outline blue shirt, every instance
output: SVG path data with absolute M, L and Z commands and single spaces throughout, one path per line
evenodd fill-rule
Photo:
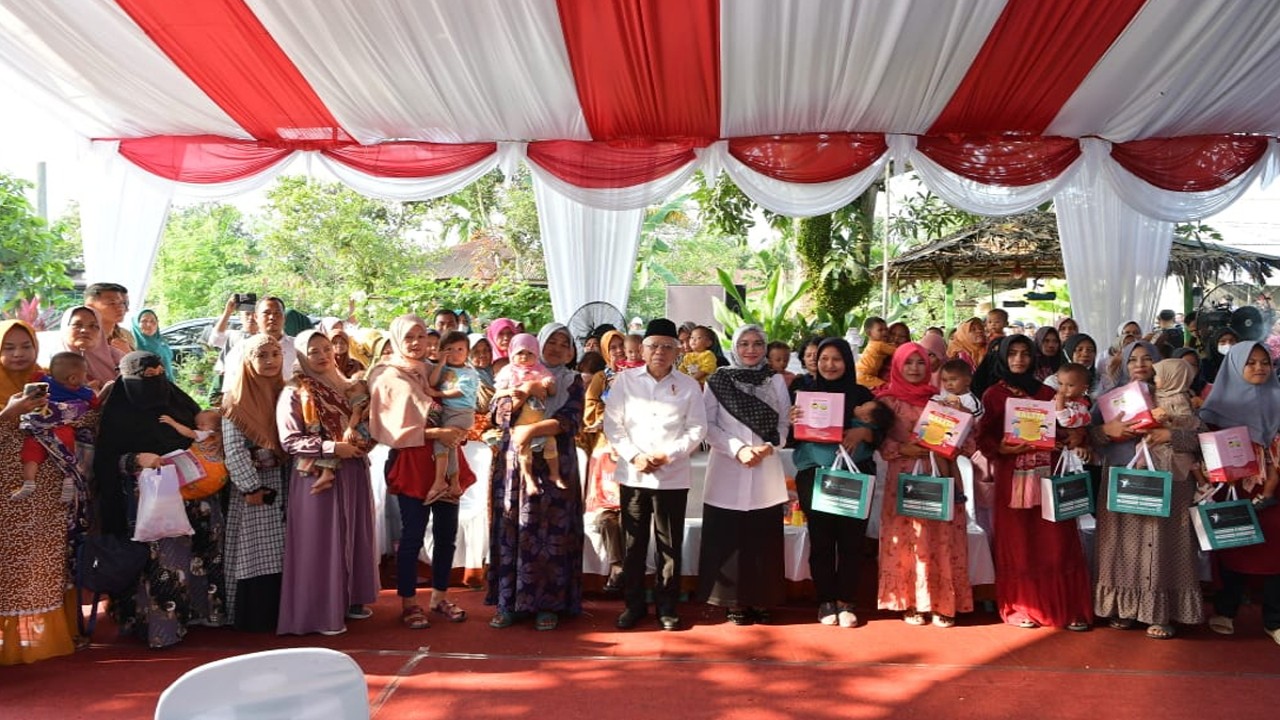
M 438 389 L 443 391 L 460 390 L 461 396 L 442 398 L 442 406 L 450 408 L 475 409 L 480 381 L 477 371 L 469 366 L 456 366 L 448 365 L 443 369 L 440 384 Z

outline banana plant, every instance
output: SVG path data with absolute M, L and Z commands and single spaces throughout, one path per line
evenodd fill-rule
M 719 298 L 713 298 L 713 311 L 716 319 L 725 330 L 725 337 L 721 342 L 726 342 L 738 328 L 745 324 L 755 324 L 760 326 L 770 340 L 781 340 L 794 344 L 800 341 L 805 335 L 813 330 L 813 324 L 801 316 L 791 313 L 792 306 L 810 291 L 811 283 L 805 279 L 793 288 L 785 287 L 782 280 L 783 268 L 777 267 L 769 274 L 763 287 L 754 289 L 743 296 L 735 285 L 732 276 L 724 269 L 717 269 L 718 278 L 727 296 L 736 301 L 742 312 L 734 312 Z

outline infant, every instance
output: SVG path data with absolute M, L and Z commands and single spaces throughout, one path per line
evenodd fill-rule
M 538 342 L 533 335 L 522 333 L 512 338 L 509 347 L 510 363 L 500 371 L 495 379 L 495 399 L 505 396 L 512 396 L 517 388 L 525 393 L 524 399 L 512 407 L 511 427 L 534 424 L 545 419 L 545 402 L 528 391 L 536 386 L 541 387 L 548 396 L 556 391 L 555 378 L 538 360 Z M 550 480 L 561 490 L 567 487 L 560 474 L 558 453 L 554 442 L 548 442 L 546 437 L 539 437 L 513 448 L 517 455 L 527 495 L 537 495 L 540 491 L 533 470 L 533 453 L 540 452 L 547 463 Z
M 39 467 L 53 452 L 63 466 L 65 477 L 62 492 L 62 502 L 70 502 L 73 498 L 77 473 L 83 478 L 83 469 L 78 467 L 75 450 L 76 442 L 93 443 L 92 431 L 87 428 L 75 428 L 74 423 L 99 404 L 99 398 L 87 384 L 87 360 L 75 352 L 59 352 L 50 359 L 49 373 L 40 378 L 45 387 L 33 385 L 31 393 L 45 394 L 50 399 L 46 407 L 23 416 L 19 427 L 26 433 L 20 453 L 24 484 L 9 497 L 14 501 L 30 497 L 37 489 L 36 480 Z
M 370 391 L 367 384 L 362 378 L 350 380 L 344 391 L 344 395 L 351 410 L 341 440 L 367 452 L 374 444 L 368 429 Z M 334 457 L 319 458 L 298 456 L 295 467 L 302 476 L 315 477 L 310 490 L 311 495 L 318 494 L 332 488 L 341 459 Z M 313 423 L 308 423 L 307 432 L 317 433 L 321 431 L 318 417 Z
M 956 358 L 946 362 L 939 369 L 941 392 L 931 398 L 933 400 L 949 407 L 967 412 L 977 418 L 983 416 L 984 408 L 979 398 L 971 391 L 972 369 L 966 361 Z

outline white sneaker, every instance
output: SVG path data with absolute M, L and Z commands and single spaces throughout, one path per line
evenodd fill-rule
M 1264 628 L 1264 632 L 1270 637 L 1278 644 L 1280 644 L 1280 628 L 1270 629 Z

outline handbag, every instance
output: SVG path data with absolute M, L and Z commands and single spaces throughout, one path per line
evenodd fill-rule
M 145 468 L 138 475 L 139 501 L 133 540 L 140 542 L 156 541 L 165 538 L 193 535 L 194 531 L 186 514 L 186 508 L 179 489 L 179 479 L 177 469 L 171 465 L 162 465 L 159 469 Z
M 842 445 L 837 445 L 837 454 L 830 468 L 820 468 L 814 475 L 811 510 L 858 519 L 867 519 L 870 509 L 875 477 L 860 470 Z
M 897 481 L 897 496 L 895 509 L 898 515 L 922 519 L 949 522 L 954 519 L 954 479 L 948 476 L 940 476 L 935 456 L 931 451 L 929 455 L 931 470 L 931 474 L 927 475 L 921 474 L 922 461 L 917 459 L 912 473 L 899 473 Z
M 98 605 L 103 595 L 125 595 L 134 587 L 141 575 L 150 556 L 149 545 L 132 541 L 123 536 L 110 534 L 100 535 L 84 535 L 76 551 L 76 569 L 75 586 L 93 592 L 90 614 L 87 620 L 77 606 L 77 626 L 81 635 L 87 637 L 92 635 L 96 626 Z
M 1084 468 L 1083 462 L 1074 451 L 1067 449 L 1061 453 L 1052 475 L 1041 480 L 1041 494 L 1042 498 L 1041 513 L 1043 519 L 1053 522 L 1059 522 L 1072 519 L 1094 512 L 1095 508 L 1091 488 L 1091 476 Z
M 1193 527 L 1201 549 L 1207 551 L 1259 544 L 1266 542 L 1252 501 L 1237 498 L 1235 486 L 1231 486 L 1228 495 L 1229 499 L 1223 502 L 1202 502 L 1189 508 Z
M 1136 463 L 1140 457 L 1145 457 L 1147 468 L 1155 467 L 1145 440 L 1139 443 L 1134 456 L 1125 467 L 1111 467 L 1108 474 L 1107 507 L 1114 512 L 1163 517 L 1170 517 L 1172 497 L 1172 472 L 1149 469 L 1136 469 Z

